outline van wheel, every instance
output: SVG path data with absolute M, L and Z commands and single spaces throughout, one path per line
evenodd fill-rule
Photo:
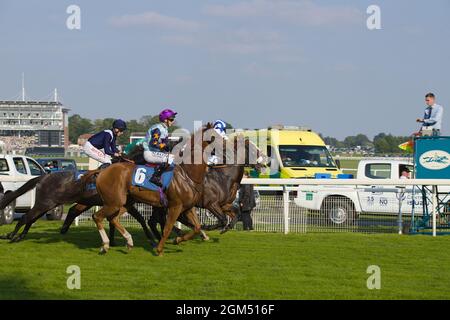
M 62 218 L 64 206 L 62 205 L 51 210 L 46 213 L 47 220 L 61 220 Z
M 342 197 L 330 197 L 326 198 L 322 206 L 321 211 L 327 218 L 329 220 L 335 225 L 353 224 L 356 218 L 356 213 L 352 202 L 348 198 Z
M 12 201 L 11 203 L 4 208 L 4 210 L 0 210 L 0 225 L 3 224 L 10 224 L 14 221 L 15 207 L 15 201 Z

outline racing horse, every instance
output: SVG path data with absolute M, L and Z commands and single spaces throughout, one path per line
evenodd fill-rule
M 203 155 L 206 148 L 211 142 L 204 139 L 205 134 L 210 135 L 212 140 L 223 138 L 213 130 L 212 123 L 208 124 L 193 134 L 184 147 L 190 147 L 183 151 L 183 161 L 173 169 L 173 177 L 165 193 L 167 204 L 168 216 L 161 240 L 156 248 L 157 255 L 162 255 L 165 243 L 176 221 L 181 213 L 185 212 L 188 219 L 194 227 L 192 231 L 176 240 L 177 242 L 186 241 L 190 239 L 200 232 L 200 223 L 195 211 L 194 207 L 203 193 L 203 184 L 207 168 Z M 158 207 L 162 206 L 161 192 L 142 188 L 131 183 L 135 168 L 134 164 L 122 162 L 113 164 L 99 173 L 96 182 L 97 190 L 103 201 L 103 207 L 92 216 L 102 239 L 102 246 L 99 253 L 105 254 L 109 249 L 109 239 L 103 227 L 103 221 L 106 217 L 119 231 L 126 240 L 128 249 L 133 248 L 133 239 L 126 229 L 120 224 L 119 219 L 122 214 L 127 211 L 126 206 L 129 198 L 135 201 Z M 201 151 L 201 160 L 194 157 Z M 186 160 L 186 156 L 191 157 Z
M 41 217 L 47 212 L 60 205 L 68 203 L 77 203 L 69 209 L 67 217 L 72 222 L 74 218 L 93 206 L 101 206 L 103 202 L 95 187 L 95 176 L 100 170 L 89 171 L 94 174 L 85 175 L 79 179 L 71 172 L 57 172 L 51 173 L 34 178 L 30 180 L 18 189 L 5 195 L 0 202 L 0 210 L 4 209 L 7 205 L 20 196 L 36 187 L 36 200 L 34 206 L 25 214 L 21 217 L 13 231 L 5 235 L 0 236 L 0 239 L 8 239 L 12 242 L 17 242 L 23 240 L 28 232 L 33 223 Z M 130 214 L 137 219 L 142 226 L 147 237 L 153 245 L 156 245 L 156 241 L 152 233 L 147 227 L 144 219 L 131 202 L 126 204 L 126 208 Z M 131 152 L 128 159 L 122 158 L 117 161 L 141 161 L 142 154 L 138 152 Z M 70 225 L 65 223 L 61 230 L 62 235 L 67 232 Z M 17 234 L 24 224 L 24 229 L 21 234 Z
M 240 136 L 234 136 L 232 143 L 235 154 L 239 155 L 238 149 L 241 138 L 245 148 L 245 160 L 238 159 L 231 164 L 226 155 L 227 150 L 224 150 L 224 164 L 220 165 L 210 166 L 206 175 L 203 194 L 196 206 L 196 207 L 206 209 L 214 215 L 218 220 L 217 224 L 209 226 L 201 226 L 205 230 L 212 230 L 222 228 L 222 233 L 232 229 L 237 221 L 237 210 L 233 205 L 238 190 L 244 173 L 244 167 L 249 167 L 254 168 L 259 171 L 260 169 L 268 164 L 268 157 L 251 141 Z M 160 239 L 159 231 L 156 226 L 159 223 L 164 230 L 166 211 L 156 208 L 160 210 L 153 210 L 152 215 L 148 221 L 150 228 L 155 236 Z M 227 216 L 231 218 L 230 222 L 227 221 Z M 187 224 L 182 221 L 183 224 Z

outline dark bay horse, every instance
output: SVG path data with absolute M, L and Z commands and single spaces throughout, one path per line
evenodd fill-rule
M 262 167 L 266 166 L 268 162 L 267 156 L 252 142 L 248 139 L 244 139 L 245 153 L 245 161 L 239 161 L 237 159 L 235 164 L 226 164 L 209 167 L 205 178 L 203 194 L 196 206 L 196 207 L 206 209 L 214 215 L 218 220 L 218 224 L 211 226 L 201 226 L 205 230 L 213 230 L 218 228 L 222 228 L 222 233 L 232 229 L 237 221 L 237 210 L 233 205 L 238 190 L 244 173 L 244 167 L 250 167 L 258 170 Z M 156 225 L 158 222 L 163 230 L 165 223 L 165 210 L 155 210 L 148 222 L 150 228 L 155 236 L 160 239 Z M 239 135 L 233 138 L 234 153 L 237 154 Z M 231 221 L 227 224 L 227 216 L 231 217 Z M 226 153 L 223 161 L 226 162 Z
M 211 142 L 204 139 L 205 134 L 211 135 L 211 139 L 224 139 L 212 129 L 212 124 L 208 123 L 205 127 L 193 134 L 186 145 L 188 149 L 182 152 L 190 157 L 189 161 L 183 161 L 174 168 L 173 178 L 166 191 L 168 216 L 162 237 L 156 249 L 157 255 L 162 255 L 165 243 L 176 221 L 181 213 L 185 212 L 188 219 L 194 227 L 193 231 L 181 237 L 178 241 L 187 241 L 200 232 L 200 224 L 196 212 L 192 209 L 199 200 L 202 194 L 204 178 L 207 170 L 207 166 L 203 154 L 205 149 Z M 162 206 L 159 192 L 140 188 L 132 185 L 131 182 L 135 165 L 128 163 L 116 163 L 101 171 L 96 179 L 97 190 L 103 201 L 103 207 L 93 215 L 103 243 L 100 253 L 106 253 L 109 248 L 109 239 L 103 227 L 103 221 L 106 217 L 119 231 L 126 240 L 129 248 L 133 248 L 133 241 L 131 236 L 119 222 L 120 216 L 127 211 L 126 206 L 128 199 L 158 207 Z M 195 155 L 200 151 L 201 159 L 196 159 Z
M 61 230 L 63 234 L 67 231 L 73 219 L 93 206 L 101 206 L 103 202 L 95 187 L 89 188 L 90 185 L 95 183 L 95 173 L 77 180 L 72 172 L 55 172 L 34 178 L 30 180 L 18 189 L 5 195 L 0 202 L 0 210 L 4 208 L 15 199 L 36 187 L 36 200 L 34 206 L 25 214 L 21 218 L 13 231 L 0 237 L 2 239 L 8 239 L 12 242 L 17 242 L 23 240 L 34 222 L 35 222 L 47 212 L 60 205 L 76 203 L 69 210 L 66 220 L 70 220 L 70 223 L 64 224 Z M 146 235 L 152 244 L 156 246 L 156 241 L 153 235 L 146 225 L 145 220 L 142 216 L 135 208 L 131 202 L 127 202 L 126 207 L 128 212 L 139 221 L 143 228 Z M 130 157 L 140 157 L 139 154 L 130 154 Z M 24 224 L 24 229 L 21 234 L 17 234 Z M 99 173 L 98 169 L 90 172 Z

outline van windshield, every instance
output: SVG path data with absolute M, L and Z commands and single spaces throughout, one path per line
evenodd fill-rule
M 326 167 L 335 168 L 336 166 L 328 150 L 325 146 L 311 146 L 289 145 L 280 145 L 279 150 L 280 156 L 284 167 Z

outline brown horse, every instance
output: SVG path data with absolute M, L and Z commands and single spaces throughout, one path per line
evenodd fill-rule
M 207 126 L 195 133 L 188 142 L 187 146 L 190 146 L 189 153 L 183 152 L 191 158 L 174 167 L 173 178 L 166 192 L 168 203 L 168 216 L 162 237 L 156 249 L 157 255 L 162 255 L 164 245 L 179 215 L 184 212 L 194 227 L 193 231 L 176 240 L 180 242 L 189 240 L 200 232 L 200 223 L 196 212 L 192 209 L 199 200 L 203 190 L 203 184 L 207 168 L 203 155 L 203 151 L 211 143 L 203 139 L 206 130 L 215 139 L 223 139 L 212 129 L 212 125 L 208 122 Z M 119 222 L 120 217 L 126 210 L 127 198 L 154 206 L 161 207 L 161 201 L 159 192 L 140 188 L 131 184 L 134 169 L 135 165 L 128 163 L 118 163 L 112 165 L 100 172 L 97 178 L 97 190 L 103 200 L 104 205 L 93 217 L 102 239 L 103 244 L 100 253 L 106 253 L 109 248 L 109 239 L 103 227 L 103 221 L 106 217 L 119 231 L 126 240 L 128 249 L 133 248 L 133 241 L 131 236 Z M 196 159 L 195 155 L 201 152 L 201 159 Z M 194 160 L 200 160 L 197 164 Z
M 205 208 L 218 219 L 218 223 L 210 226 L 201 226 L 206 230 L 213 230 L 221 227 L 223 233 L 234 227 L 237 220 L 237 209 L 233 206 L 244 172 L 244 167 L 249 167 L 254 168 L 259 171 L 268 164 L 268 158 L 251 140 L 242 136 L 233 136 L 227 143 L 227 148 L 224 148 L 223 155 L 223 164 L 210 167 L 205 177 L 204 190 L 199 202 L 195 206 L 199 208 Z M 159 239 L 161 238 L 158 230 L 156 226 L 159 223 L 164 230 L 166 212 L 158 208 L 154 208 L 148 223 L 153 234 Z M 239 159 L 233 159 L 227 161 L 227 154 L 233 150 L 232 154 L 240 155 Z M 244 155 L 238 153 L 238 149 L 243 144 L 245 152 Z M 179 221 L 188 226 L 184 216 L 180 215 Z M 232 219 L 227 224 L 227 216 Z M 232 150 L 228 150 L 231 146 Z

